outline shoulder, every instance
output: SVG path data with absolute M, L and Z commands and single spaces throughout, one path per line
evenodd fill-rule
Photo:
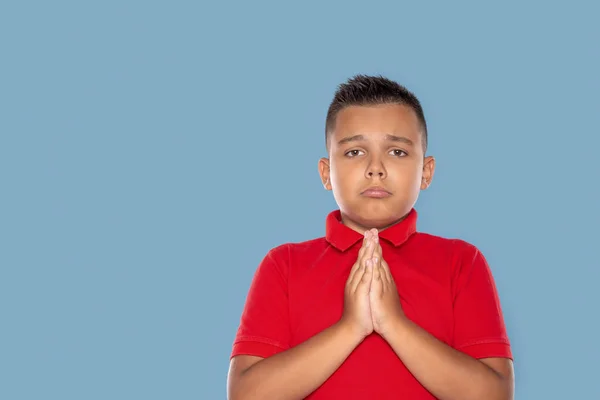
M 458 238 L 445 237 L 422 232 L 417 232 L 411 240 L 414 246 L 422 252 L 428 253 L 437 258 L 441 257 L 447 260 L 451 259 L 452 261 L 459 262 L 465 258 L 474 257 L 480 250 L 473 244 L 462 239 Z
M 461 257 L 473 255 L 480 252 L 477 246 L 469 242 L 459 238 L 452 238 L 440 236 L 422 232 L 417 232 L 414 236 L 414 241 L 416 245 L 434 250 L 437 252 L 449 252 Z
M 478 247 L 472 243 L 460 238 L 443 237 L 427 233 L 418 232 L 414 236 L 413 241 L 415 248 L 414 252 L 419 253 L 420 260 L 427 260 L 427 263 L 433 265 L 437 268 L 444 266 L 443 269 L 454 278 L 458 275 L 469 274 L 473 268 L 488 268 L 487 261 Z
M 419 233 L 415 239 L 421 242 L 422 247 L 428 255 L 429 263 L 433 263 L 439 268 L 440 265 L 444 265 L 444 272 L 445 276 L 449 276 L 453 295 L 454 297 L 467 286 L 473 290 L 487 290 L 493 281 L 493 278 L 491 270 L 486 259 L 480 250 L 475 244 L 460 238 L 449 238 L 423 233 Z
M 316 258 L 314 257 L 327 249 L 328 244 L 324 236 L 300 242 L 289 242 L 281 244 L 269 250 L 264 259 L 270 261 L 279 266 L 279 268 L 288 269 L 291 265 L 304 262 Z

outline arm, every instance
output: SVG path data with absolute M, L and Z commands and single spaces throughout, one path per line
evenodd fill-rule
M 441 400 L 452 400 L 456 399 L 465 400 L 473 399 L 502 400 L 513 400 L 513 369 L 511 360 L 504 358 L 491 358 L 480 361 L 448 346 L 405 317 L 398 320 L 384 337 L 398 356 L 419 382 L 435 396 Z
M 470 355 L 453 348 L 440 341 L 405 316 L 399 298 L 398 291 L 388 265 L 382 257 L 380 245 L 374 255 L 374 259 L 366 262 L 375 264 L 371 294 L 371 305 L 375 331 L 385 339 L 405 365 L 420 383 L 435 396 L 442 400 L 468 400 L 472 399 L 501 400 L 512 400 L 514 395 L 514 375 L 512 361 L 508 358 L 506 350 L 476 350 L 476 343 L 481 342 L 481 338 L 492 338 L 496 342 L 503 342 L 505 333 L 501 317 L 498 313 L 499 303 L 491 275 L 484 258 L 477 252 L 473 263 L 460 274 L 460 290 L 454 303 L 455 319 L 455 337 L 458 341 L 460 349 L 469 348 Z M 485 357 L 495 352 L 493 357 Z
M 254 399 L 300 399 L 304 398 L 314 391 L 334 373 L 362 339 L 351 330 L 350 326 L 340 321 L 299 345 L 270 357 L 262 359 L 257 357 L 243 356 L 234 357 L 231 365 L 228 382 L 228 395 L 229 400 Z
M 263 358 L 244 355 L 248 353 L 237 350 L 238 355 L 232 358 L 228 380 L 228 399 L 233 400 L 260 399 L 303 399 L 324 383 L 339 367 L 361 341 L 373 331 L 372 319 L 369 304 L 369 291 L 373 269 L 367 269 L 363 259 L 372 255 L 375 246 L 367 247 L 364 241 L 358 258 L 351 270 L 345 286 L 343 316 L 338 322 L 299 345 Z M 263 280 L 269 275 L 262 275 L 254 282 L 247 308 L 254 318 L 244 318 L 246 327 L 242 328 L 246 338 L 258 337 L 266 324 L 257 323 L 264 314 L 270 315 L 272 321 L 285 314 L 282 310 L 276 311 L 278 306 L 286 309 L 287 305 L 285 301 L 274 302 L 258 295 L 266 291 L 274 291 L 277 287 L 282 288 L 276 282 Z M 289 331 L 289 325 L 279 323 L 271 328 L 271 333 L 281 331 Z M 275 337 L 283 337 L 283 333 L 279 332 Z M 267 332 L 261 337 L 269 337 Z M 287 296 L 281 295 L 282 300 Z

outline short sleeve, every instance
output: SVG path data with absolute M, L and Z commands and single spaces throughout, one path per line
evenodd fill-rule
M 490 268 L 484 256 L 475 246 L 468 245 L 463 247 L 459 270 L 454 282 L 454 348 L 477 359 L 491 357 L 513 358 L 497 290 Z
M 270 251 L 261 262 L 254 274 L 242 313 L 230 358 L 239 355 L 251 355 L 266 358 L 290 348 L 290 337 L 287 274 L 286 268 L 281 267 L 288 265 L 282 253 L 287 254 L 281 246 Z

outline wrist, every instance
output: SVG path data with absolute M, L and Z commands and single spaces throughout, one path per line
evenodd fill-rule
M 405 315 L 402 315 L 390 320 L 389 323 L 383 326 L 379 333 L 385 340 L 389 342 L 393 338 L 403 334 L 408 326 L 410 322 Z
M 346 338 L 352 341 L 357 345 L 362 342 L 367 335 L 360 329 L 354 324 L 347 320 L 343 318 L 336 323 L 336 327 L 339 332 Z

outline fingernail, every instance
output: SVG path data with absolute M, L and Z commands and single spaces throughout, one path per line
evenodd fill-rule
M 376 264 L 378 263 L 378 257 L 376 257 L 373 259 L 373 263 Z

